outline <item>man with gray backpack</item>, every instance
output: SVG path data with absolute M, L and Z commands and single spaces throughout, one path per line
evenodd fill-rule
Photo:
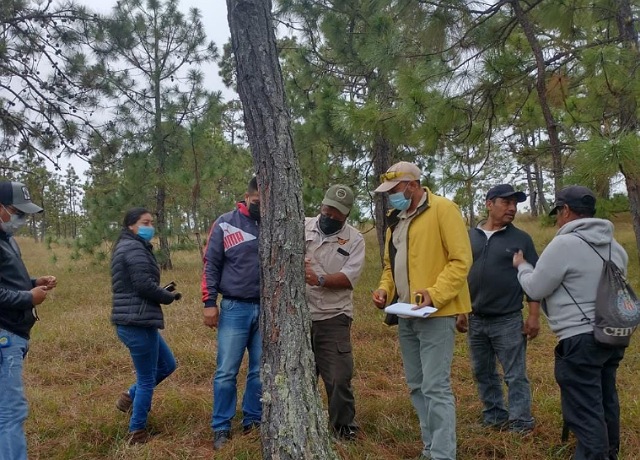
M 603 343 L 600 333 L 594 337 L 594 330 L 601 326 L 602 312 L 607 307 L 602 305 L 602 289 L 599 285 L 603 276 L 603 261 L 611 261 L 625 275 L 627 270 L 628 257 L 624 249 L 613 237 L 613 223 L 604 219 L 594 218 L 596 198 L 592 191 L 583 186 L 570 186 L 558 192 L 554 208 L 550 214 L 556 217 L 559 230 L 540 256 L 535 268 L 524 260 L 521 252 L 514 255 L 514 265 L 518 270 L 518 279 L 526 293 L 533 298 L 542 299 L 542 308 L 548 319 L 551 330 L 557 335 L 559 342 L 555 349 L 555 377 L 560 388 L 563 417 L 567 427 L 578 439 L 574 460 L 599 459 L 617 459 L 620 441 L 620 412 L 616 386 L 616 371 L 623 357 L 628 339 L 621 344 Z M 630 335 L 631 330 L 616 332 Z M 634 304 L 628 308 L 639 308 Z

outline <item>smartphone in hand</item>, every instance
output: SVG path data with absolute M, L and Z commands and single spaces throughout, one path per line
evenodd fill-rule
M 167 291 L 171 292 L 175 291 L 177 285 L 175 281 L 171 281 L 171 282 L 164 286 L 163 285 L 163 289 L 167 290 Z

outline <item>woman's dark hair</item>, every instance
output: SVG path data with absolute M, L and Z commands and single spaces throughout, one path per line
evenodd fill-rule
M 130 209 L 126 212 L 122 223 L 123 225 L 120 233 L 113 247 L 114 251 L 119 242 L 122 238 L 123 234 L 132 232 L 128 227 L 134 225 L 139 220 L 141 216 L 148 213 L 151 214 L 146 208 L 140 207 L 136 207 Z
M 134 225 L 140 219 L 142 215 L 147 214 L 152 214 L 146 208 L 140 207 L 136 207 L 128 210 L 125 214 L 123 221 L 123 228 L 127 229 L 130 226 Z

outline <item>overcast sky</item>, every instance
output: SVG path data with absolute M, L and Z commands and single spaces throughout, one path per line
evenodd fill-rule
M 221 55 L 224 44 L 229 41 L 230 35 L 227 18 L 226 0 L 179 0 L 179 9 L 186 14 L 192 7 L 199 8 L 207 39 L 214 41 Z M 210 91 L 221 91 L 225 101 L 238 97 L 235 93 L 224 86 L 221 78 L 218 74 L 218 67 L 215 63 L 203 67 L 205 74 L 205 84 Z M 79 4 L 83 4 L 93 11 L 103 14 L 109 14 L 115 5 L 117 0 L 76 0 Z M 75 157 L 68 160 L 61 160 L 62 174 L 68 161 L 73 165 L 80 177 L 84 180 L 83 174 L 88 166 L 86 162 Z
M 186 14 L 191 8 L 195 7 L 200 11 L 204 27 L 208 40 L 214 41 L 221 54 L 224 44 L 228 41 L 230 36 L 227 18 L 226 0 L 179 0 L 179 9 Z M 209 90 L 222 91 L 225 101 L 236 97 L 235 93 L 225 88 L 220 77 L 218 75 L 218 66 L 212 63 L 210 66 L 204 67 L 206 76 L 205 82 Z M 109 14 L 116 4 L 117 0 L 76 0 L 81 4 L 85 5 L 92 10 L 96 11 L 103 14 Z

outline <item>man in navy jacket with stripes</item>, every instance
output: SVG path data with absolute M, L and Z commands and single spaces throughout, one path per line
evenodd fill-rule
M 213 407 L 212 428 L 214 432 L 214 449 L 221 449 L 231 437 L 231 421 L 236 411 L 237 394 L 236 381 L 242 359 L 247 349 L 249 357 L 249 366 L 242 406 L 244 432 L 248 432 L 259 426 L 262 412 L 260 370 L 262 342 L 259 326 L 260 298 L 260 271 L 258 245 L 259 237 L 260 204 L 256 178 L 249 182 L 244 201 L 239 202 L 234 210 L 224 214 L 215 221 L 211 228 L 205 253 L 202 283 L 202 298 L 204 305 L 204 325 L 218 330 L 217 343 L 217 365 L 213 386 Z M 223 298 L 218 305 L 218 294 Z

